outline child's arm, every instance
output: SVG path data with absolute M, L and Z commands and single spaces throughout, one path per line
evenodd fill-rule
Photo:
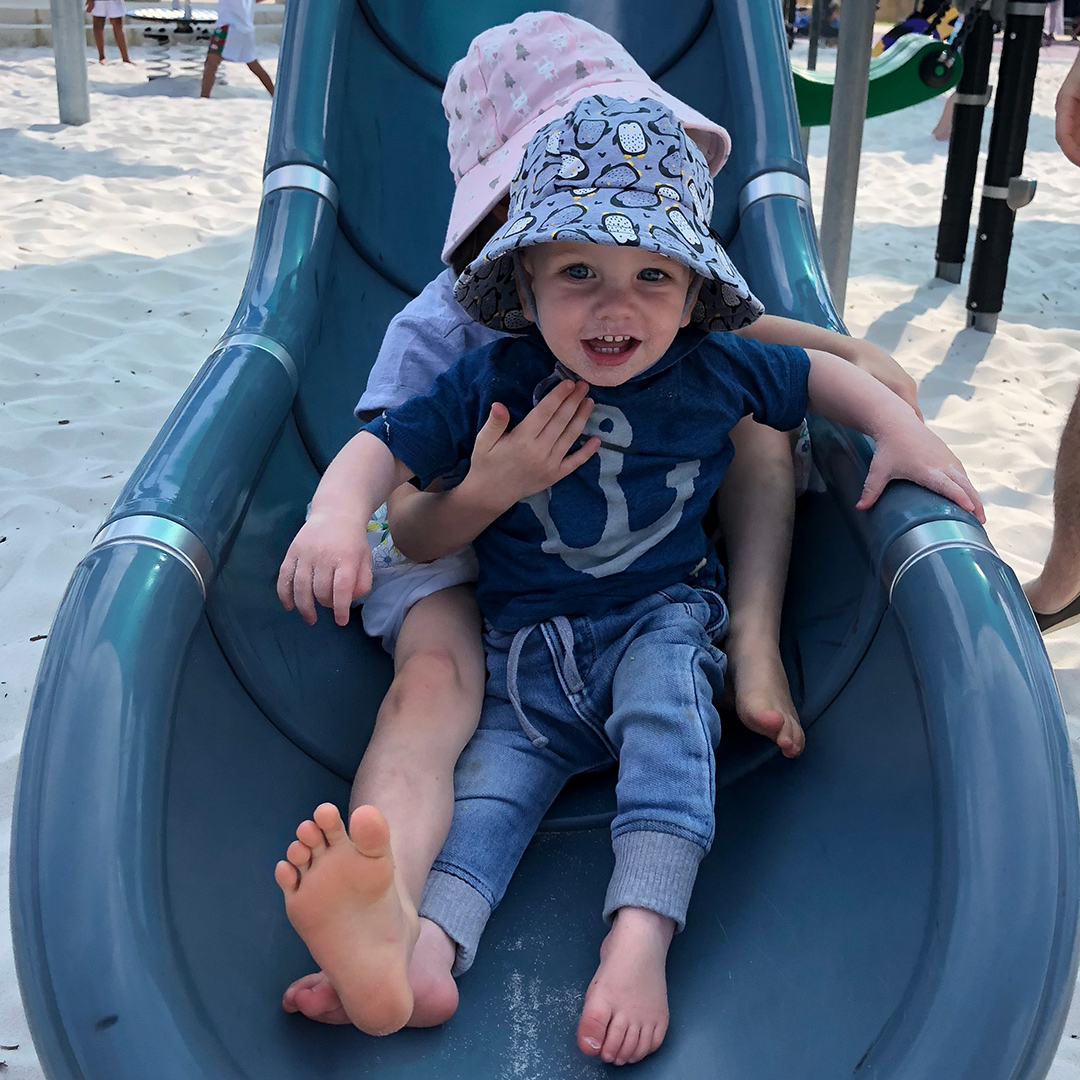
M 808 349 L 810 359 L 809 392 L 811 406 L 829 419 L 864 432 L 875 439 L 877 445 L 857 509 L 866 509 L 874 504 L 891 479 L 908 479 L 950 499 L 985 523 L 982 503 L 959 461 L 943 442 L 926 427 L 910 406 L 865 372 L 831 354 Z
M 757 340 L 765 344 L 784 344 L 819 350 L 833 354 L 869 373 L 911 406 L 921 419 L 922 415 L 917 402 L 917 390 L 915 382 L 886 351 L 868 341 L 841 334 L 825 328 L 778 316 L 763 315 L 752 324 L 736 332 L 741 336 Z
M 347 625 L 352 602 L 367 593 L 371 586 L 371 557 L 365 530 L 372 515 L 394 489 L 411 478 L 411 471 L 391 453 L 383 441 L 362 430 L 338 453 L 325 472 L 312 499 L 309 517 L 292 542 L 279 571 L 277 593 L 286 610 L 297 608 L 308 625 L 316 622 L 315 601 L 333 610 L 337 625 Z
M 447 492 L 398 489 L 388 502 L 388 519 L 396 547 L 415 561 L 429 561 L 453 553 L 471 541 L 515 503 L 549 487 L 578 468 L 599 449 L 600 439 L 591 437 L 578 451 L 570 452 L 593 409 L 586 382 L 565 380 L 548 393 L 511 432 L 506 432 L 510 417 L 502 404 L 494 404 L 489 417 L 476 438 L 467 475 L 459 485 Z

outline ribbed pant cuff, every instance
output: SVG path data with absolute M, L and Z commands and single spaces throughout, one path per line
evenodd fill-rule
M 456 977 L 467 971 L 473 964 L 480 939 L 491 913 L 491 907 L 478 891 L 461 879 L 451 874 L 433 869 L 428 875 L 418 914 L 434 922 L 442 928 L 456 945 L 456 956 L 451 975 Z
M 678 933 L 684 929 L 687 909 L 700 862 L 706 850 L 698 844 L 679 836 L 661 832 L 640 830 L 623 833 L 614 838 L 615 868 L 608 887 L 604 908 L 604 917 L 609 923 L 619 908 L 628 906 L 644 908 L 674 919 Z

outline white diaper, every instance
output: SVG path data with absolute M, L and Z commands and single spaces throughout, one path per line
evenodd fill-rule
M 404 556 L 394 545 L 386 520 L 386 505 L 378 509 L 367 526 L 367 536 L 372 552 L 373 584 L 370 593 L 362 599 L 362 620 L 365 631 L 371 636 L 381 638 L 384 647 L 392 656 L 404 617 L 416 602 L 429 595 L 455 585 L 475 582 L 477 578 L 477 561 L 471 546 L 467 546 L 454 554 L 428 563 L 416 563 Z

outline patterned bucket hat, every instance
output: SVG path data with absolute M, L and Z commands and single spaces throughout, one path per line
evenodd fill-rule
M 512 22 L 488 29 L 473 40 L 466 55 L 451 68 L 441 100 L 448 123 L 448 151 L 456 188 L 442 255 L 444 263 L 504 196 L 524 151 L 540 127 L 567 112 L 581 98 L 603 92 L 630 100 L 650 98 L 668 106 L 706 154 L 712 176 L 719 172 L 730 151 L 728 131 L 659 87 L 617 40 L 585 21 L 561 12 L 542 11 L 523 14 Z
M 528 147 L 512 185 L 508 219 L 458 279 L 454 296 L 474 319 L 490 327 L 514 333 L 527 326 L 514 277 L 515 255 L 522 247 L 559 240 L 636 247 L 662 254 L 689 267 L 704 279 L 691 321 L 709 331 L 735 330 L 753 322 L 764 310 L 710 230 L 714 190 L 706 160 L 669 108 L 654 100 L 629 101 L 596 95 L 580 101 L 571 112 L 541 129 Z

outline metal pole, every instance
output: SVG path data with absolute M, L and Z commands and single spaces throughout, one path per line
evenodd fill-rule
M 993 43 L 993 20 L 988 10 L 981 10 L 965 16 L 973 21 L 962 51 L 963 70 L 954 98 L 954 109 L 936 250 L 936 276 L 950 282 L 959 282 L 964 261 L 979 157 L 979 150 L 985 107 L 989 100 L 989 75 Z
M 820 235 L 820 249 L 828 283 L 837 310 L 842 314 L 845 301 L 863 131 L 866 111 L 875 8 L 874 0 L 847 0 L 841 12 L 836 74 L 830 117 L 829 144 Z
M 51 16 L 51 32 L 58 97 L 60 123 L 79 126 L 90 121 L 87 70 L 84 6 L 80 0 L 50 0 Z
M 990 333 L 995 331 L 1003 299 L 1015 219 L 1015 209 L 1028 203 L 1034 191 L 1034 182 L 1021 178 L 1036 73 L 1038 65 L 1046 0 L 1010 0 L 1006 7 L 1005 38 L 998 73 L 998 84 L 967 300 L 968 326 Z
M 807 70 L 812 71 L 816 70 L 823 8 L 826 0 L 812 0 L 811 14 L 808 29 L 808 45 Z M 802 147 L 804 159 L 808 157 L 810 127 L 800 127 L 800 142 Z
M 817 65 L 818 49 L 825 0 L 812 0 L 811 14 L 808 30 L 809 35 L 808 56 L 807 66 L 809 70 L 815 70 Z

